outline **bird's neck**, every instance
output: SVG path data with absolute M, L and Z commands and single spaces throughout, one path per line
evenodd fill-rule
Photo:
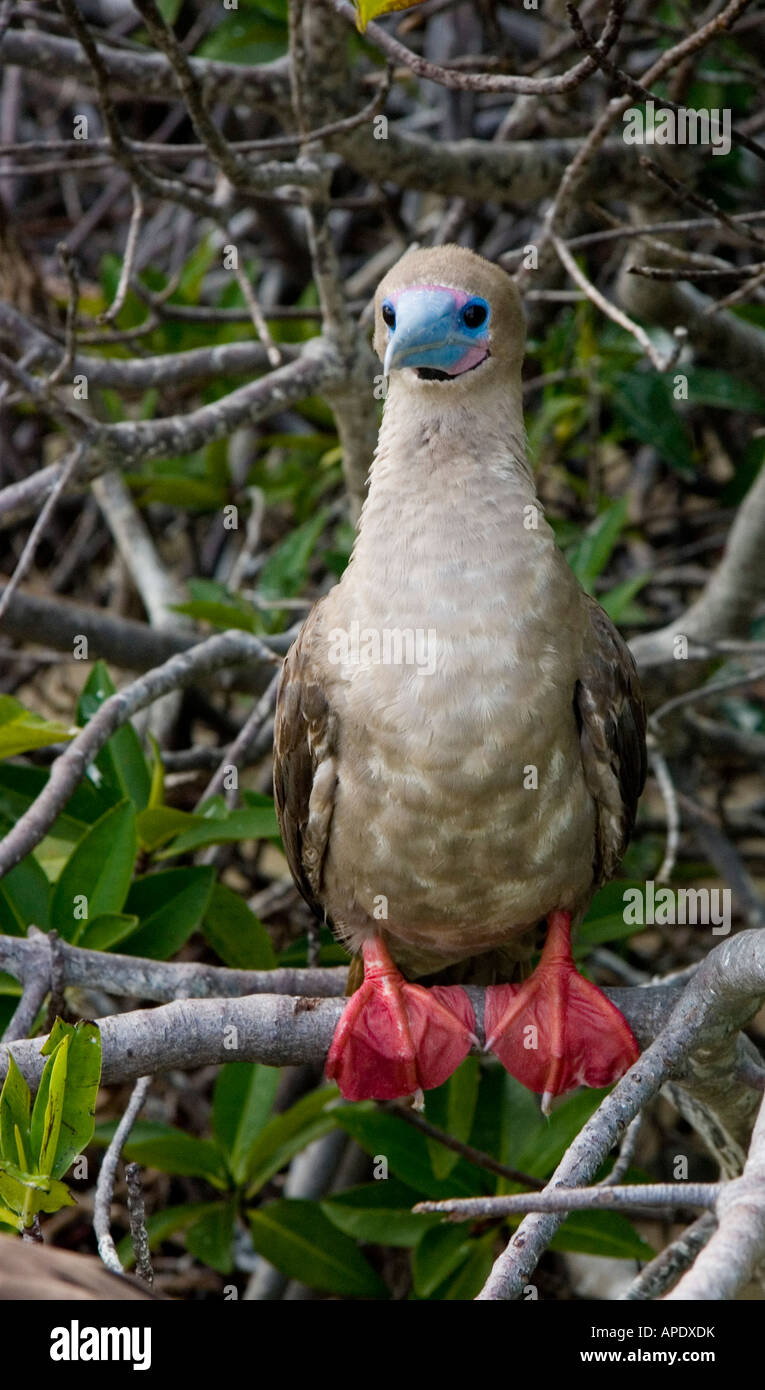
M 487 574 L 508 579 L 508 568 L 519 572 L 537 567 L 554 553 L 554 540 L 542 512 L 526 460 L 520 390 L 509 390 L 491 412 L 469 404 L 439 413 L 436 393 L 397 389 L 400 383 L 392 379 L 348 578 L 353 585 L 382 586 L 389 597 L 435 588 L 443 595 L 460 593 L 469 604 L 471 586 L 487 585 Z

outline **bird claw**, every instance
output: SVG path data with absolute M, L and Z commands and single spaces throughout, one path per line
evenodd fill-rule
M 553 1098 L 582 1085 L 601 1088 L 618 1080 L 639 1057 L 638 1046 L 625 1018 L 599 988 L 578 974 L 571 955 L 569 940 L 570 916 L 565 912 L 550 915 L 548 937 L 537 969 L 525 984 L 492 986 L 487 989 L 485 1011 L 486 1051 L 494 1051 L 508 1072 L 529 1089 L 543 1096 L 542 1109 L 548 1115 Z
M 406 981 L 394 965 L 383 943 L 377 940 L 364 944 L 365 981 L 349 1001 L 335 1031 L 326 1066 L 327 1077 L 337 1081 L 345 1100 L 388 1099 L 419 1095 L 444 1083 L 464 1059 L 475 1041 L 475 1017 L 467 993 L 459 987 L 434 986 L 428 989 Z

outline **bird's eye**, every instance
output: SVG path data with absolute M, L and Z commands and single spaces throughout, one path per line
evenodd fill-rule
M 466 304 L 462 312 L 462 316 L 465 326 L 471 329 L 478 328 L 486 321 L 488 313 L 487 306 L 480 301 L 474 300 Z
M 387 301 L 382 304 L 382 317 L 384 322 L 389 328 L 393 329 L 395 326 L 396 317 L 394 308 L 390 302 Z

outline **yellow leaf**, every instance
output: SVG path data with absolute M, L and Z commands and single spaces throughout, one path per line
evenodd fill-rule
M 354 0 L 357 12 L 357 27 L 362 33 L 370 21 L 386 14 L 414 7 L 422 2 L 422 0 Z

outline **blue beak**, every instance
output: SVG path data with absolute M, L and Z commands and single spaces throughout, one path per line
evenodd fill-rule
M 384 359 L 383 369 L 386 376 L 393 370 L 406 367 L 431 369 L 451 375 L 458 375 L 480 362 L 488 353 L 489 306 L 483 300 L 471 299 L 463 293 L 441 287 L 415 287 L 401 291 L 392 301 L 385 302 L 395 313 L 395 322 L 389 328 L 389 337 Z M 484 320 L 477 327 L 470 327 L 464 322 L 465 302 L 472 306 L 480 304 L 486 310 Z

